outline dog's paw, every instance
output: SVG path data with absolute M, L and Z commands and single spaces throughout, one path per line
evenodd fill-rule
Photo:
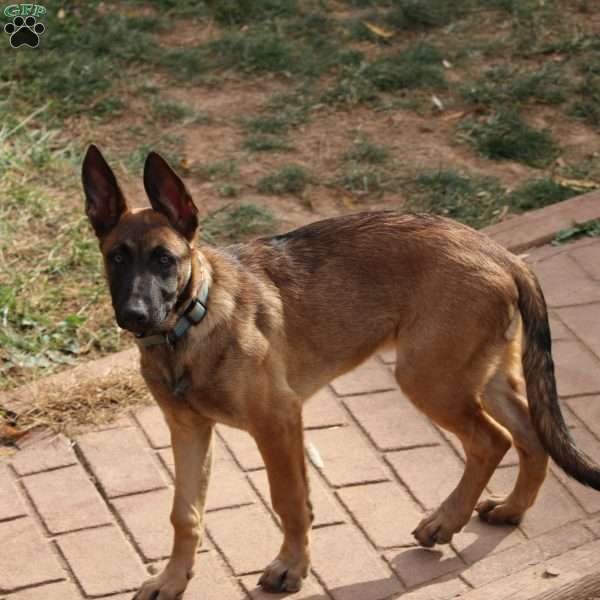
M 178 574 L 170 573 L 167 568 L 159 574 L 145 581 L 133 598 L 133 600 L 174 600 L 180 596 L 186 588 L 189 580 L 193 575 L 193 573 L 186 574 L 182 573 Z
M 505 524 L 518 525 L 522 518 L 523 512 L 519 510 L 505 498 L 490 498 L 477 503 L 476 510 L 479 514 L 480 519 L 490 524 Z
M 454 533 L 460 530 L 461 525 L 453 523 L 444 513 L 441 508 L 422 519 L 422 520 L 412 533 L 415 538 L 420 545 L 426 547 L 432 547 L 436 544 L 446 544 L 450 542 Z
M 302 579 L 306 577 L 308 573 L 308 561 L 301 561 L 297 564 L 290 563 L 278 557 L 271 563 L 266 568 L 260 578 L 258 584 L 265 590 L 271 592 L 296 592 L 300 590 L 302 586 Z

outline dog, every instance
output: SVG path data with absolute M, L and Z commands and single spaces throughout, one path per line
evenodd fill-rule
M 171 431 L 175 468 L 175 489 L 171 520 L 174 530 L 173 552 L 164 570 L 141 585 L 135 600 L 172 600 L 185 590 L 203 533 L 203 511 L 211 467 L 211 441 L 215 422 L 249 431 L 256 442 L 266 466 L 272 503 L 282 523 L 283 541 L 279 554 L 265 569 L 259 582 L 267 591 L 298 591 L 309 570 L 309 534 L 312 516 L 304 454 L 302 406 L 317 390 L 388 345 L 397 349 L 395 376 L 404 394 L 435 423 L 458 436 L 466 454 L 465 474 L 446 500 L 418 524 L 413 534 L 422 546 L 447 543 L 466 524 L 475 508 L 488 524 L 518 523 L 535 498 L 547 472 L 548 454 L 574 479 L 600 490 L 600 469 L 573 444 L 558 405 L 546 304 L 540 286 L 524 262 L 481 233 L 449 219 L 425 214 L 402 214 L 389 211 L 356 214 L 318 221 L 290 232 L 220 249 L 195 243 L 199 213 L 182 180 L 157 153 L 149 153 L 144 166 L 144 185 L 152 208 L 130 211 L 114 175 L 98 149 L 91 145 L 81 167 L 86 213 L 98 238 L 118 325 L 134 334 L 140 353 L 141 372 Z M 514 488 L 506 498 L 477 501 L 512 441 L 520 457 L 519 474 Z

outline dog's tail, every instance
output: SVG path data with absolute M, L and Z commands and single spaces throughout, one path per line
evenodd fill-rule
M 545 449 L 558 465 L 569 475 L 584 485 L 600 490 L 600 468 L 585 454 L 578 449 L 571 437 L 559 407 L 551 348 L 551 341 L 546 304 L 542 291 L 534 274 L 526 267 L 519 267 L 514 276 L 519 295 L 518 305 L 524 324 L 525 340 L 523 358 L 523 365 L 529 406 L 532 422 Z

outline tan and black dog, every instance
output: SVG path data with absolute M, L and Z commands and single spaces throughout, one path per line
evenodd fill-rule
M 548 454 L 572 477 L 599 490 L 600 471 L 572 442 L 558 407 L 546 306 L 537 281 L 526 265 L 487 237 L 461 224 L 440 217 L 388 212 L 366 213 L 324 220 L 287 233 L 221 249 L 195 245 L 198 212 L 182 181 L 159 155 L 151 153 L 145 162 L 144 183 L 152 209 L 129 210 L 114 175 L 96 147 L 90 146 L 83 164 L 86 212 L 99 239 L 118 325 L 137 334 L 143 376 L 170 426 L 175 465 L 175 495 L 171 519 L 174 529 L 173 553 L 164 571 L 143 584 L 136 600 L 172 600 L 186 588 L 203 530 L 203 510 L 211 466 L 211 437 L 216 422 L 248 431 L 255 439 L 267 469 L 273 507 L 281 519 L 284 535 L 281 550 L 259 580 L 268 591 L 298 590 L 309 569 L 309 532 L 312 516 L 304 457 L 302 403 L 334 378 L 355 367 L 379 349 L 389 344 L 397 348 L 396 378 L 403 392 L 433 421 L 458 436 L 466 454 L 465 471 L 457 486 L 440 507 L 421 521 L 413 534 L 424 547 L 447 542 L 468 522 L 474 507 L 488 523 L 517 523 L 533 503 L 546 474 Z M 506 498 L 477 502 L 493 472 L 513 441 L 521 463 L 515 487 Z

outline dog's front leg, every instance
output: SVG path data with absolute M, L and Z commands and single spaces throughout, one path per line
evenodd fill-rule
M 312 519 L 312 510 L 309 499 L 309 492 L 304 455 L 303 431 L 301 414 L 299 408 L 291 414 L 272 414 L 253 434 L 266 465 L 270 488 L 272 505 L 280 518 L 284 533 L 284 539 L 279 554 L 266 568 L 259 581 L 260 585 L 266 590 L 280 592 L 286 591 L 293 592 L 301 588 L 303 578 L 307 576 L 310 563 L 309 548 L 309 531 Z
M 177 419 L 167 414 L 167 421 L 170 427 L 175 467 L 175 489 L 171 520 L 174 530 L 174 541 L 170 560 L 162 572 L 146 581 L 135 596 L 134 600 L 173 600 L 183 592 L 192 576 L 197 548 L 202 539 L 204 508 L 212 461 L 212 439 L 213 423 L 190 414 L 185 414 L 191 419 Z

